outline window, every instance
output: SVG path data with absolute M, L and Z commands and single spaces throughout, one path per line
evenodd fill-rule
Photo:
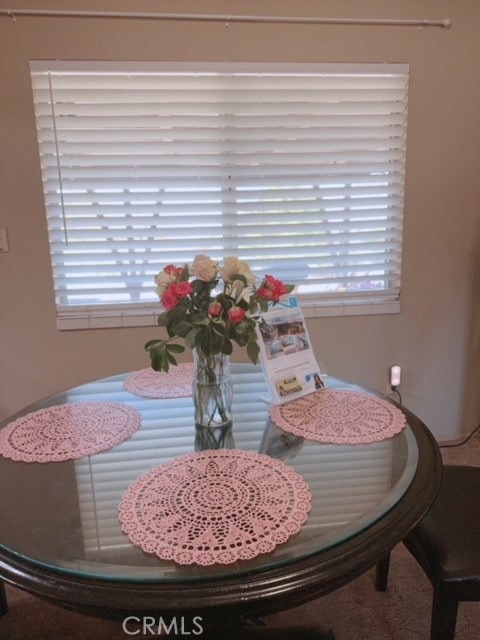
M 165 264 L 191 262 L 197 253 L 206 253 L 216 260 L 234 254 L 247 261 L 260 274 L 270 273 L 296 286 L 301 304 L 389 303 L 399 299 L 406 140 L 408 69 L 407 65 L 227 64 L 179 64 L 31 62 L 31 70 L 59 328 L 72 328 L 124 324 L 139 324 L 159 307 L 153 279 Z

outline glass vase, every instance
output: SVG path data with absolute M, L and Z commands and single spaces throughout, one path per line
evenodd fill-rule
M 205 356 L 194 350 L 194 361 L 195 365 L 193 387 L 193 397 L 195 416 L 195 450 L 227 448 L 234 448 L 232 429 L 232 411 L 233 389 L 230 371 L 230 359 L 228 355 L 218 354 Z

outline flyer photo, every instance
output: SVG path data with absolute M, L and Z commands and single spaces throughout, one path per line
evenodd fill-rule
M 273 403 L 280 403 L 289 401 L 320 389 L 324 386 L 320 371 L 311 344 L 302 311 L 299 307 L 280 307 L 262 314 L 262 319 L 257 328 L 261 362 L 265 372 Z

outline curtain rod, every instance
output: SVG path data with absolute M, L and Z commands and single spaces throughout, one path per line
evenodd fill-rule
M 15 9 L 0 9 L 0 15 L 5 15 L 15 21 L 17 16 L 38 17 L 98 18 L 186 21 L 223 22 L 227 25 L 234 22 L 255 23 L 317 24 L 344 25 L 376 25 L 399 26 L 436 27 L 450 28 L 452 21 L 448 18 L 442 20 L 414 19 L 336 18 L 310 17 L 297 17 L 246 15 L 191 14 L 183 13 L 131 12 L 109 11 L 79 11 L 57 10 Z

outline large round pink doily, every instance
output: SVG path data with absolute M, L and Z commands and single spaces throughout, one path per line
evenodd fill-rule
M 239 450 L 208 450 L 181 456 L 149 471 L 134 482 L 124 494 L 119 507 L 119 516 L 123 530 L 134 544 L 164 560 L 173 560 L 180 564 L 197 564 L 201 565 L 228 564 L 269 552 L 298 532 L 307 519 L 311 506 L 311 497 L 308 487 L 299 474 L 279 460 L 260 454 Z
M 142 369 L 133 373 L 126 378 L 124 382 L 124 388 L 128 391 L 136 395 L 149 398 L 166 398 L 187 397 L 192 395 L 192 388 L 194 368 L 194 363 L 184 363 L 170 368 L 168 372 L 160 372 L 156 371 L 151 368 Z
M 130 437 L 141 426 L 141 416 L 137 410 L 125 404 L 112 402 L 82 402 L 80 403 L 68 403 L 41 409 L 16 419 L 0 431 L 0 453 L 5 457 L 24 462 L 46 462 L 76 459 L 106 450 Z
M 322 389 L 314 393 L 281 405 L 271 406 L 270 413 L 272 420 L 285 431 L 308 439 L 330 444 L 365 444 L 380 441 L 390 437 L 401 431 L 405 424 L 405 416 L 397 407 L 385 400 L 372 395 L 351 391 Z

